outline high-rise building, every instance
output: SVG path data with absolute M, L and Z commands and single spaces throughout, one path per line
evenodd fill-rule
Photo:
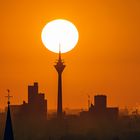
M 19 105 L 10 105 L 11 111 L 13 115 L 14 116 L 19 117 L 23 117 L 29 119 L 33 119 L 33 118 L 38 120 L 47 119 L 47 100 L 45 98 L 45 94 L 41 93 L 38 92 L 38 83 L 36 82 L 35 81 L 34 85 L 29 85 L 28 88 L 28 102 L 23 101 L 23 104 Z
M 91 106 L 89 107 L 89 111 L 87 111 L 81 112 L 81 115 L 84 116 L 88 116 L 93 118 L 100 119 L 100 118 L 103 119 L 108 119 L 112 120 L 113 118 L 113 120 L 118 118 L 119 111 L 118 107 L 107 107 L 107 96 L 105 95 L 98 95 L 94 96 L 94 104 L 91 103 Z
M 28 86 L 28 109 L 31 115 L 34 115 L 40 117 L 46 116 L 47 118 L 47 100 L 45 100 L 45 95 L 43 93 L 39 93 L 38 90 L 38 83 L 35 82 L 34 85 L 32 85 Z
M 58 73 L 58 90 L 57 105 L 57 117 L 60 118 L 62 117 L 63 113 L 62 97 L 62 73 L 65 67 L 64 63 L 61 58 L 61 53 L 59 50 L 59 58 L 55 66 L 54 66 L 56 70 Z
M 28 103 L 31 104 L 33 103 L 38 94 L 38 83 L 36 81 L 32 87 L 32 85 L 28 86 Z
M 104 95 L 97 95 L 95 96 L 94 97 L 94 107 L 97 109 L 101 110 L 106 109 L 107 105 L 106 99 L 108 98 Z

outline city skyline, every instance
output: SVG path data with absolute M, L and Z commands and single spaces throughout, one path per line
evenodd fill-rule
M 140 0 L 97 0 L 89 0 L 85 1 L 77 0 L 41 0 L 37 1 L 31 0 L 14 0 L 10 1 L 4 0 L 0 0 L 0 15 L 1 19 L 0 26 L 0 140 L 140 140 Z
M 139 50 L 140 43 L 139 39 L 140 35 L 140 30 L 139 26 L 140 22 L 139 8 L 140 4 L 138 1 L 121 1 L 113 2 L 110 0 L 106 2 L 103 1 L 97 2 L 90 0 L 88 2 L 74 1 L 66 2 L 62 0 L 62 5 L 58 1 L 50 2 L 52 1 L 28 2 L 19 2 L 15 0 L 12 3 L 4 1 L 0 1 L 2 17 L 0 40 L 0 65 L 1 69 L 0 74 L 0 108 L 4 108 L 7 102 L 5 98 L 6 93 L 6 89 L 10 89 L 13 97 L 11 104 L 21 104 L 23 100 L 27 101 L 27 85 L 31 84 L 35 81 L 39 82 L 41 91 L 45 93 L 46 98 L 49 100 L 48 104 L 48 108 L 52 109 L 56 109 L 57 101 L 57 74 L 53 67 L 54 63 L 58 55 L 48 51 L 43 45 L 41 41 L 41 30 L 47 22 L 57 18 L 63 18 L 72 21 L 78 29 L 79 33 L 79 41 L 76 47 L 71 51 L 62 55 L 67 65 L 67 67 L 63 74 L 63 100 L 64 108 L 82 108 L 87 107 L 87 95 L 93 96 L 97 93 L 105 93 L 109 99 L 109 106 L 115 105 L 121 107 L 130 106 L 134 106 L 140 103 L 140 85 L 139 87 L 140 80 L 140 48 Z

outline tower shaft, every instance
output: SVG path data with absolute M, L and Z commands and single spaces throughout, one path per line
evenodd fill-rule
M 62 74 L 58 74 L 58 91 L 57 104 L 57 114 L 58 118 L 60 115 L 61 117 L 63 113 L 62 102 Z

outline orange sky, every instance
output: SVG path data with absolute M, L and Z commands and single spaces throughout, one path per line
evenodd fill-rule
M 7 88 L 11 89 L 11 93 L 14 97 L 11 102 L 14 104 L 18 104 L 22 103 L 22 100 L 27 100 L 27 86 L 35 81 L 39 82 L 39 88 L 41 92 L 45 92 L 49 109 L 56 108 L 57 88 L 57 74 L 53 66 L 56 59 L 57 59 L 57 55 L 47 50 L 43 45 L 41 41 L 41 30 L 48 21 L 59 18 L 67 19 L 73 22 L 77 27 L 79 31 L 79 36 L 80 36 L 78 44 L 72 51 L 63 55 L 63 57 L 67 66 L 64 71 L 63 76 L 63 99 L 64 107 L 73 108 L 87 108 L 87 94 L 93 96 L 97 93 L 105 93 L 108 97 L 108 105 L 124 107 L 125 106 L 134 106 L 138 103 L 140 104 L 140 0 L 96 0 L 98 1 L 90 0 L 13 0 L 0 0 L 0 80 L 0 108 L 2 108 L 6 105 L 6 101 L 5 97 Z

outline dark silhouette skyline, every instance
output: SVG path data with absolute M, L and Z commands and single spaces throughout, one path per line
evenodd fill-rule
M 58 116 L 47 118 L 45 114 L 48 111 L 43 108 L 47 108 L 47 104 L 43 104 L 47 101 L 44 98 L 44 94 L 39 93 L 38 90 L 39 87 L 37 81 L 32 85 L 28 85 L 28 103 L 24 103 L 21 105 L 11 105 L 9 100 L 11 96 L 8 94 L 8 100 L 7 117 L 6 124 L 2 121 L 5 116 L 6 115 L 0 114 L 0 123 L 2 126 L 2 128 L 5 128 L 4 137 L 12 137 L 16 140 L 20 139 L 21 140 L 51 140 L 49 139 L 58 140 L 125 140 L 139 140 L 140 136 L 140 130 L 139 132 L 140 124 L 140 115 L 136 114 L 132 116 L 127 115 L 125 116 L 119 116 L 119 108 L 115 107 L 107 107 L 107 95 L 95 95 L 93 99 L 94 99 L 94 106 L 92 102 L 88 111 L 82 112 L 78 115 L 66 114 L 60 119 L 58 119 Z M 0 137 L 2 132 L 0 128 Z M 12 139 L 3 139 L 6 140 L 14 140 Z M 9 113 L 11 109 L 11 114 Z M 12 124 L 13 121 L 13 126 Z

